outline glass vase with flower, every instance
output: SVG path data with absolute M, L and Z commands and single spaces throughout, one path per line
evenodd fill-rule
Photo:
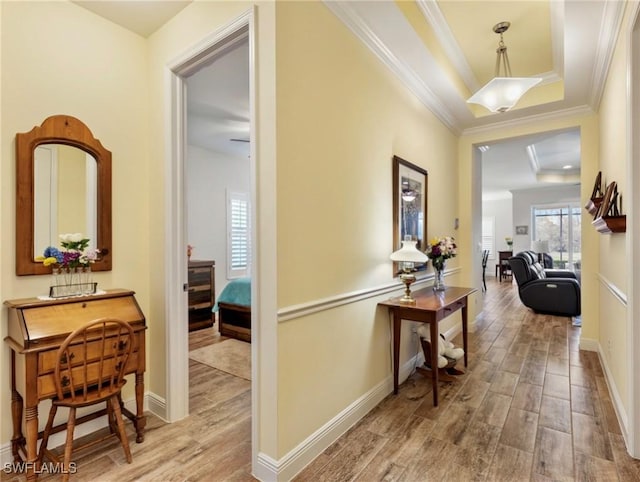
M 41 261 L 46 266 L 51 266 L 53 278 L 49 296 L 55 298 L 69 296 L 76 296 L 95 293 L 97 284 L 92 282 L 91 271 L 91 264 L 98 259 L 99 250 L 89 247 L 90 242 L 89 238 L 85 238 L 81 233 L 60 234 L 61 249 L 51 246 L 45 249 L 43 255 L 36 258 L 37 261 Z
M 444 272 L 447 259 L 455 257 L 457 253 L 457 246 L 453 237 L 449 236 L 433 238 L 429 243 L 426 250 L 426 254 L 430 260 L 431 259 L 434 270 L 434 280 L 433 291 L 444 291 L 446 288 L 444 284 Z

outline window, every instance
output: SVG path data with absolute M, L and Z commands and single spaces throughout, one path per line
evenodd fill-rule
M 482 217 L 482 251 L 489 250 L 489 258 L 495 258 L 495 217 Z
M 230 279 L 249 276 L 251 259 L 250 252 L 251 243 L 250 228 L 250 207 L 248 194 L 244 193 L 227 191 L 227 278 Z
M 549 253 L 553 259 L 554 268 L 571 268 L 581 261 L 581 209 L 578 205 L 568 204 L 569 205 L 537 206 L 532 207 L 533 224 L 532 240 L 548 241 L 549 247 Z

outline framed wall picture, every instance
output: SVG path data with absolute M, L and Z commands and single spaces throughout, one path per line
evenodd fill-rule
M 528 226 L 526 225 L 520 225 L 515 227 L 515 234 L 518 235 L 528 235 Z
M 427 214 L 427 185 L 428 175 L 427 171 L 397 156 L 393 156 L 393 243 L 392 252 L 401 248 L 401 242 L 408 236 L 417 242 L 416 246 L 419 250 L 424 251 L 426 244 Z M 394 275 L 399 270 L 394 262 Z

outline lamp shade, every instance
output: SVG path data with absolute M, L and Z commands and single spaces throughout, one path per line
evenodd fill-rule
M 394 252 L 390 256 L 390 260 L 397 262 L 404 262 L 423 263 L 427 261 L 428 259 L 427 255 L 416 248 L 417 241 L 410 240 L 402 241 L 402 248 Z
M 529 89 L 541 82 L 542 78 L 495 77 L 466 101 L 470 103 L 478 104 L 483 106 L 492 112 L 505 112 L 512 108 Z
M 548 241 L 545 241 L 537 240 L 532 242 L 532 250 L 537 253 L 547 253 L 549 250 Z

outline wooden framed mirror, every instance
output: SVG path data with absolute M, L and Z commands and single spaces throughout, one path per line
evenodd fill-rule
M 59 247 L 58 233 L 81 232 L 91 239 L 91 244 L 100 251 L 100 258 L 91 266 L 94 271 L 112 270 L 111 240 L 112 236 L 111 152 L 104 148 L 99 140 L 95 138 L 89 128 L 77 118 L 66 115 L 56 115 L 46 118 L 42 124 L 25 133 L 17 133 L 16 141 L 16 275 L 35 275 L 51 273 L 51 269 L 34 259 L 42 253 L 44 244 Z M 64 157 L 64 162 L 59 162 L 58 156 Z
M 428 174 L 426 170 L 397 156 L 393 156 L 393 171 L 392 175 L 393 185 L 393 243 L 392 252 L 401 249 L 402 241 L 408 236 L 416 242 L 416 248 L 423 252 L 427 245 L 426 235 L 427 231 L 427 188 Z M 399 268 L 398 263 L 393 262 L 394 277 L 398 272 Z

